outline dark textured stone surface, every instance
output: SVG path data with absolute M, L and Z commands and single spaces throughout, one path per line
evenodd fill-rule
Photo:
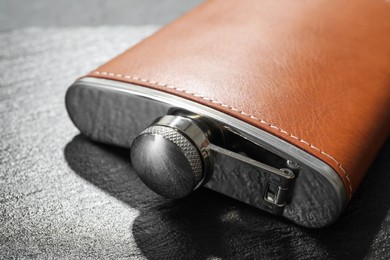
M 17 29 L 28 26 L 51 27 L 56 26 L 88 26 L 111 25 L 156 25 L 165 24 L 200 3 L 203 0 L 166 0 L 162 1 L 150 0 L 114 0 L 110 1 L 104 0 L 85 0 L 81 1 L 77 0 L 35 0 L 31 1 L 21 0 L 0 0 L 0 31 L 4 30 Z
M 175 201 L 163 199 L 150 191 L 136 176 L 129 163 L 129 150 L 93 143 L 80 135 L 67 116 L 64 105 L 64 95 L 67 88 L 76 77 L 88 71 L 153 31 L 151 27 L 136 28 L 126 27 L 105 27 L 101 28 L 59 29 L 30 29 L 0 33 L 0 245 L 0 259 L 13 258 L 95 258 L 200 259 L 238 259 L 242 258 L 287 259 L 362 259 L 390 259 L 390 142 L 385 145 L 359 190 L 341 218 L 329 228 L 318 230 L 310 230 L 296 226 L 285 220 L 260 211 L 206 189 L 200 189 L 188 198 Z

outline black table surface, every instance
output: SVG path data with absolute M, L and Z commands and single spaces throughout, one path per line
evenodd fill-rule
M 274 216 L 204 188 L 182 200 L 167 200 L 151 192 L 138 178 L 130 165 L 128 150 L 92 142 L 79 133 L 69 119 L 64 106 L 64 97 L 67 87 L 78 77 L 155 31 L 157 26 L 115 26 L 102 27 L 36 28 L 4 30 L 0 35 L 0 259 L 37 258 L 169 259 L 313 259 L 390 259 L 390 141 L 384 146 L 348 207 L 337 222 L 325 229 L 311 230 L 297 226 L 282 218 Z

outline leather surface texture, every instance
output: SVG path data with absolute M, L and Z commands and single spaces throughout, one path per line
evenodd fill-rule
M 344 182 L 348 199 L 354 193 L 378 151 L 389 134 L 390 124 L 390 2 L 381 0 L 368 0 L 268 1 L 234 1 L 210 0 L 202 5 L 165 27 L 154 35 L 92 72 L 88 76 L 106 78 L 133 83 L 178 95 L 217 109 L 267 131 L 297 146 L 324 161 L 338 173 Z

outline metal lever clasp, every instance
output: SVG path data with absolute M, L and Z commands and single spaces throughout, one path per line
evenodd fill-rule
M 208 186 L 227 195 L 265 210 L 274 214 L 281 214 L 288 201 L 288 195 L 292 187 L 291 183 L 295 176 L 293 171 L 287 168 L 278 169 L 287 161 L 273 155 L 272 160 L 268 157 L 271 153 L 230 130 L 215 126 L 211 129 L 213 122 L 192 114 L 188 115 L 181 111 L 176 111 L 174 115 L 167 115 L 158 119 L 149 127 L 142 132 L 134 139 L 131 149 L 131 158 L 133 166 L 141 180 L 151 189 L 162 196 L 170 198 L 180 198 L 185 196 L 202 185 Z M 221 171 L 219 167 L 231 164 L 232 167 Z M 230 142 L 217 137 L 221 135 L 227 137 Z
M 268 202 L 273 204 L 279 207 L 284 207 L 287 202 L 287 196 L 289 191 L 291 187 L 291 183 L 295 177 L 295 175 L 293 171 L 287 168 L 283 168 L 279 170 L 278 174 L 274 175 L 270 175 L 269 180 L 268 186 L 265 192 L 264 199 Z
M 257 179 L 259 183 L 263 183 L 265 178 L 266 182 L 265 188 L 257 192 L 259 192 L 258 196 L 262 196 L 264 202 L 259 207 L 273 214 L 282 214 L 285 206 L 288 202 L 289 195 L 292 191 L 294 180 L 299 169 L 294 169 L 294 171 L 288 168 L 283 168 L 279 169 L 260 162 L 238 153 L 226 149 L 212 144 L 209 144 L 208 148 L 213 151 L 242 162 L 255 168 L 258 175 Z

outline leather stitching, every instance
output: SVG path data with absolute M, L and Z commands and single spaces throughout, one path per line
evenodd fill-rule
M 342 171 L 348 182 L 350 192 L 349 197 L 350 199 L 353 191 L 350 178 L 348 174 L 340 162 L 337 161 L 334 157 L 313 145 L 306 141 L 292 134 L 291 134 L 277 126 L 269 123 L 263 120 L 243 111 L 229 105 L 227 105 L 215 99 L 206 97 L 202 95 L 195 93 L 191 92 L 187 90 L 169 85 L 160 83 L 159 82 L 141 78 L 134 76 L 128 75 L 118 74 L 102 71 L 95 71 L 92 73 L 99 75 L 109 76 L 113 77 L 133 80 L 147 83 L 158 86 L 163 87 L 188 94 L 193 96 L 221 106 L 229 109 L 236 112 L 255 120 L 292 138 L 295 139 L 311 148 L 316 151 L 324 155 L 336 163 L 337 165 Z

